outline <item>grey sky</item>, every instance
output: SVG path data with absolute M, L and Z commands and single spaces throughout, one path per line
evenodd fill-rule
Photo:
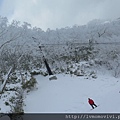
M 24 22 L 24 21 L 29 23 L 33 26 L 36 26 L 41 28 L 44 30 L 46 30 L 48 28 L 53 29 L 60 28 L 68 26 L 70 26 L 70 27 L 76 24 L 81 25 L 85 24 L 93 19 L 115 19 L 119 17 L 120 17 L 120 9 L 119 4 L 120 6 L 120 0 L 3 0 L 3 1 L 0 6 L 0 15 L 4 17 L 4 16 L 8 18 L 10 21 L 14 19 L 19 21 Z

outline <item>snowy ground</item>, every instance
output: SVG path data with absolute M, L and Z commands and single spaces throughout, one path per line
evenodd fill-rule
M 96 79 L 86 79 L 83 77 L 79 77 L 67 75 L 64 75 L 60 74 L 62 75 L 57 75 L 58 80 L 55 80 L 49 81 L 48 77 L 44 77 L 39 75 L 37 76 L 36 77 L 38 83 L 37 87 L 39 88 L 36 90 L 31 92 L 26 96 L 25 101 L 26 106 L 24 107 L 25 113 L 116 113 L 120 112 L 120 106 L 119 108 L 120 100 L 120 92 L 119 94 L 120 88 L 120 80 L 109 75 L 96 75 L 99 77 Z M 91 110 L 91 106 L 88 103 L 88 97 L 93 99 L 97 105 L 101 105 L 100 106 L 93 110 Z

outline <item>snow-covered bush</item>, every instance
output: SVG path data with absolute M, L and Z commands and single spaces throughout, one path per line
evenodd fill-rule
M 33 77 L 29 78 L 31 79 L 22 84 L 22 88 L 25 90 L 27 90 L 27 92 L 31 91 L 31 90 L 35 88 L 33 87 L 35 87 L 37 83 L 36 79 L 32 76 Z
M 17 87 L 19 88 L 14 91 L 8 91 L 10 90 L 4 91 L 4 92 L 1 97 L 1 103 L 4 103 L 0 105 L 3 105 L 1 107 L 1 111 L 6 108 L 8 114 L 9 113 L 24 113 L 23 107 L 24 105 L 23 99 L 24 99 L 23 95 L 24 93 L 21 88 Z
M 13 105 L 11 107 L 11 113 L 24 113 L 24 109 L 23 108 L 24 104 L 23 99 L 24 99 L 23 94 L 23 90 L 21 89 L 17 89 L 16 93 L 17 92 L 16 96 L 17 95 L 16 97 L 12 96 L 9 100 Z
M 35 69 L 31 71 L 30 74 L 34 76 L 35 75 L 40 75 L 47 76 L 48 74 L 46 70 L 44 69 Z
M 20 71 L 22 72 L 16 71 L 14 71 L 14 72 L 10 74 L 6 84 L 5 87 L 5 88 L 2 93 L 1 100 L 2 101 L 4 105 L 2 106 L 1 109 L 2 112 L 3 108 L 2 108 L 4 106 L 5 109 L 6 106 L 8 109 L 8 113 L 23 113 L 24 111 L 23 107 L 24 105 L 24 96 L 26 92 L 27 90 L 27 92 L 32 90 L 35 86 L 37 82 L 36 81 L 34 77 L 28 72 Z

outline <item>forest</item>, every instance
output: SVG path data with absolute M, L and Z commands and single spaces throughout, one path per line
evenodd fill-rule
M 108 21 L 96 19 L 89 22 L 88 24 L 79 26 L 80 25 L 75 25 L 71 27 L 60 28 L 60 29 L 56 28 L 56 30 L 51 30 L 49 27 L 45 32 L 40 28 L 36 27 L 32 27 L 32 25 L 26 22 L 22 23 L 19 21 L 14 20 L 10 23 L 6 17 L 0 17 L 0 72 L 1 96 L 5 96 L 7 91 L 9 95 L 11 92 L 15 91 L 15 97 L 10 97 L 8 101 L 4 101 L 6 106 L 10 106 L 12 112 L 23 112 L 24 110 L 22 109 L 23 103 L 22 99 L 23 95 L 23 90 L 28 92 L 35 87 L 36 81 L 34 75 L 40 74 L 44 76 L 48 75 L 43 59 L 43 53 L 51 69 L 54 74 L 61 74 L 61 73 L 79 76 L 86 75 L 93 75 L 92 77 L 96 78 L 96 73 L 103 68 L 107 70 L 115 77 L 120 77 L 120 18 L 112 21 Z M 21 83 L 17 86 L 15 85 Z M 18 105 L 17 103 L 21 103 Z M 40 50 L 39 45 L 41 48 Z M 87 71 L 90 70 L 90 72 Z

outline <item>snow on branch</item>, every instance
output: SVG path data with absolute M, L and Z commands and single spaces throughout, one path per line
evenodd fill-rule
M 21 34 L 17 35 L 19 36 L 15 36 L 1 45 L 0 48 L 0 49 L 6 44 L 10 43 L 10 42 L 15 40 L 21 36 Z
M 5 77 L 5 79 L 3 83 L 0 87 L 0 93 L 3 93 L 3 91 L 6 85 L 7 81 L 9 78 L 9 76 L 12 71 L 13 67 L 11 67 Z

